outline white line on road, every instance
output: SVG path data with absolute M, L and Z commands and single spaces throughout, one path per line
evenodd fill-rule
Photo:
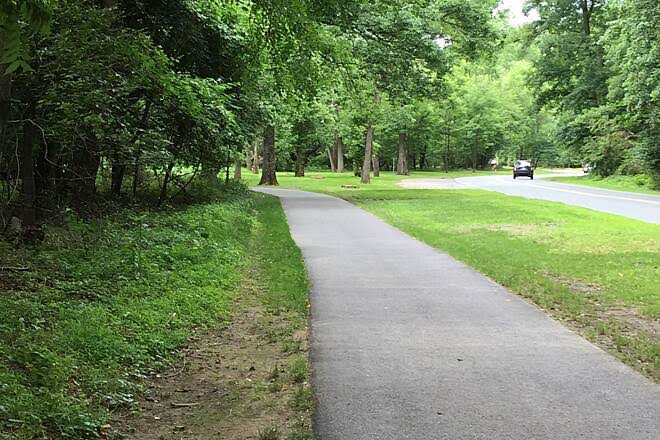
M 568 189 L 559 188 L 552 186 L 548 186 L 541 184 L 535 181 L 532 186 L 556 191 L 596 197 L 620 200 L 653 204 L 660 205 L 660 201 L 656 201 L 652 200 L 618 196 L 614 195 L 599 194 Z M 510 180 L 502 176 L 498 176 L 498 180 L 509 184 L 513 183 Z M 466 184 L 475 188 L 480 188 L 480 187 L 472 185 Z M 608 191 L 606 188 L 602 191 Z
M 645 199 L 631 198 L 612 195 L 598 194 L 594 193 L 584 192 L 569 189 L 557 188 L 552 186 L 548 186 L 536 183 L 533 185 L 535 186 L 556 191 L 596 197 L 614 199 L 628 201 L 638 202 L 645 203 L 656 204 L 660 205 L 660 201 L 656 201 Z

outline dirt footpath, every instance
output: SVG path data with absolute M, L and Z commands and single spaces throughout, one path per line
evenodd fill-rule
M 190 345 L 181 352 L 179 362 L 170 369 L 148 380 L 144 398 L 139 404 L 139 410 L 129 414 L 117 415 L 107 427 L 105 438 L 126 438 L 142 440 L 206 439 L 225 440 L 254 439 L 311 439 L 311 411 L 312 401 L 307 368 L 307 334 L 306 323 L 301 323 L 300 318 L 283 314 L 275 315 L 268 312 L 261 303 L 257 286 L 248 285 L 235 307 L 233 320 L 224 330 L 203 333 L 190 338 Z

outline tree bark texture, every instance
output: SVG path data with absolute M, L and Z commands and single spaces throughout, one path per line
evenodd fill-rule
M 170 163 L 167 168 L 161 189 L 158 202 L 158 206 L 161 206 L 164 202 L 167 196 L 167 191 L 168 185 L 171 179 L 173 167 L 174 167 L 174 163 Z
M 258 174 L 259 172 L 259 165 L 260 161 L 259 152 L 259 141 L 255 139 L 253 146 L 252 167 L 251 169 L 254 174 Z
M 123 164 L 117 164 L 112 164 L 111 177 L 111 193 L 117 196 L 121 195 L 122 185 L 123 187 L 123 182 L 126 170 L 126 166 Z
M 590 20 L 593 9 L 595 5 L 595 0 L 580 0 L 580 6 L 582 13 L 582 17 L 583 31 L 586 36 L 590 35 Z
M 372 159 L 373 149 L 374 126 L 370 123 L 367 128 L 365 139 L 365 154 L 361 174 L 361 183 L 366 184 L 370 183 L 370 172 Z
M 377 155 L 373 155 L 372 161 L 374 177 L 380 177 L 380 161 L 378 156 Z
M 245 161 L 247 170 L 251 170 L 252 168 L 252 155 L 253 153 L 249 144 L 247 142 L 244 147 Z
M 446 134 L 446 142 L 444 155 L 443 162 L 445 174 L 449 172 L 450 146 L 450 136 L 449 129 Z
M 136 195 L 140 179 L 140 169 L 139 156 L 136 156 L 134 163 L 133 171 L 132 188 L 132 194 L 134 198 Z
M 407 133 L 402 131 L 399 134 L 399 147 L 397 169 L 396 174 L 401 175 L 408 175 L 409 173 L 407 162 Z
M 242 178 L 242 162 L 240 158 L 236 158 L 234 164 L 234 175 L 233 177 L 235 181 L 240 181 Z
M 34 169 L 34 145 L 38 135 L 36 126 L 31 121 L 26 121 L 24 124 L 23 140 L 20 151 L 20 172 L 22 187 L 22 201 L 23 205 L 22 214 L 22 221 L 24 226 L 29 227 L 36 224 L 36 187 Z M 32 118 L 35 110 L 31 104 L 32 109 L 28 112 L 32 113 Z
M 87 148 L 83 148 L 77 155 L 77 160 L 69 173 L 64 177 L 69 179 L 69 192 L 72 196 L 72 200 L 79 208 L 93 199 L 96 193 L 96 181 L 101 162 L 98 152 L 98 140 L 92 139 L 88 144 Z
M 217 163 L 217 161 L 206 161 L 202 163 L 202 177 L 209 185 L 214 186 L 218 186 L 221 182 L 218 176 L 222 168 L 222 164 Z
M 295 176 L 296 177 L 304 177 L 305 173 L 306 159 L 306 153 L 304 149 L 305 148 L 301 148 L 296 151 Z
M 340 135 L 337 140 L 337 152 L 336 159 L 337 157 L 336 167 L 336 171 L 339 173 L 343 173 L 345 168 L 344 163 L 344 150 L 343 139 Z
M 336 165 L 333 156 L 333 150 L 336 148 L 334 147 L 331 149 L 327 149 L 328 156 L 330 164 L 331 170 L 331 172 L 335 173 L 336 171 Z
M 270 125 L 266 127 L 264 134 L 263 156 L 262 175 L 259 185 L 278 185 L 276 174 L 276 165 L 275 142 L 275 130 L 274 126 Z
M 6 137 L 6 132 L 9 119 L 10 121 L 11 104 L 12 82 L 11 75 L 5 75 L 5 70 L 7 66 L 0 64 L 0 147 L 4 144 Z

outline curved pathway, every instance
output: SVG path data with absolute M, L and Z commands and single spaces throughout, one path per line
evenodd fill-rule
M 299 191 L 259 188 L 282 199 L 293 237 L 302 250 L 311 279 L 313 379 L 317 401 L 315 428 L 318 440 L 401 439 L 491 440 L 654 440 L 660 438 L 660 387 L 651 382 L 471 268 L 405 234 L 351 204 L 332 197 Z
M 457 183 L 467 187 L 495 191 L 510 195 L 561 202 L 600 211 L 624 216 L 644 221 L 650 223 L 660 224 L 660 196 L 603 189 L 542 180 L 552 175 L 538 175 L 534 181 L 523 177 L 514 180 L 511 176 L 494 175 L 496 176 L 486 176 L 468 177 L 455 179 Z M 559 175 L 570 175 L 565 173 Z

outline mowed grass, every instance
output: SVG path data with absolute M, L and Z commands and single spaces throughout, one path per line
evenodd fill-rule
M 99 439 L 100 429 L 112 412 L 132 408 L 141 390 L 142 378 L 159 371 L 173 360 L 178 348 L 185 344 L 192 332 L 224 325 L 230 318 L 232 304 L 251 253 L 257 248 L 260 265 L 260 285 L 264 286 L 264 300 L 273 311 L 294 311 L 301 322 L 306 312 L 307 282 L 300 253 L 291 239 L 278 199 L 242 191 L 222 202 L 169 211 L 145 213 L 123 212 L 101 222 L 89 223 L 71 222 L 64 227 L 48 229 L 46 242 L 34 248 L 17 248 L 0 243 L 0 266 L 28 266 L 27 272 L 0 272 L 0 439 L 60 438 Z
M 295 177 L 292 172 L 277 172 L 277 178 L 282 188 L 299 189 L 343 196 L 352 194 L 358 191 L 368 191 L 401 188 L 396 184 L 404 179 L 415 178 L 451 178 L 493 175 L 510 175 L 512 170 L 501 169 L 494 173 L 490 171 L 478 171 L 474 173 L 470 170 L 453 170 L 446 173 L 442 171 L 412 171 L 409 176 L 400 176 L 390 172 L 381 172 L 381 176 L 376 178 L 372 176 L 369 184 L 360 184 L 360 178 L 348 172 L 340 173 L 333 173 L 321 171 L 307 172 L 304 178 Z M 258 185 L 260 176 L 247 170 L 242 170 L 242 179 L 250 186 Z M 357 188 L 346 188 L 342 186 L 357 186 Z
M 342 189 L 340 185 L 357 180 L 350 176 L 336 176 L 329 173 L 315 173 L 309 178 L 279 177 L 282 187 L 324 192 L 342 197 L 371 212 L 405 232 L 463 261 L 546 310 L 551 315 L 568 322 L 583 334 L 656 380 L 660 379 L 660 344 L 657 333 L 660 316 L 660 227 L 631 219 L 552 202 L 531 200 L 478 190 L 414 190 L 398 188 L 395 183 L 401 178 L 391 174 L 375 179 L 375 185 L 361 185 L 355 190 Z M 412 177 L 428 177 L 423 172 Z
M 582 185 L 598 188 L 655 195 L 660 195 L 660 189 L 654 186 L 652 179 L 648 176 L 644 175 L 632 176 L 613 176 L 604 178 L 594 175 L 587 175 L 583 176 L 557 177 L 548 178 L 548 180 L 569 184 Z
M 259 260 L 259 265 L 262 281 L 261 285 L 264 290 L 263 299 L 268 309 L 273 313 L 286 312 L 294 312 L 297 317 L 303 320 L 307 318 L 308 302 L 308 280 L 301 252 L 291 237 L 287 221 L 278 198 L 263 194 L 253 194 L 257 209 L 257 223 L 255 229 L 255 241 L 250 258 Z

